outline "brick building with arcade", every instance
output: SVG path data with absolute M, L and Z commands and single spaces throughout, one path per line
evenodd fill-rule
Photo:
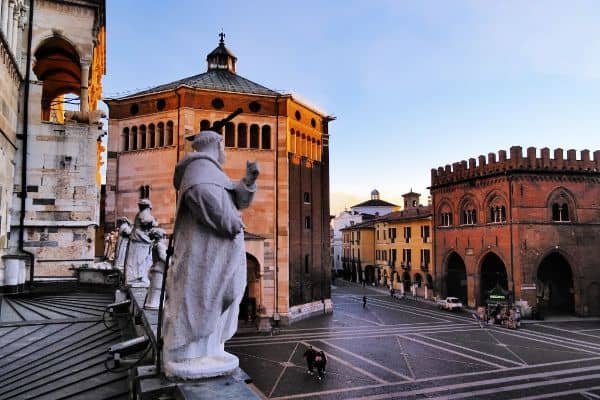
M 549 148 L 541 148 L 539 158 L 537 148 L 529 147 L 524 155 L 521 147 L 513 146 L 507 158 L 506 151 L 473 158 L 435 169 L 431 173 L 431 191 L 434 214 L 434 274 L 436 291 L 444 296 L 458 296 L 472 306 L 483 304 L 489 291 L 498 285 L 509 291 L 515 299 L 527 301 L 531 306 L 540 306 L 550 313 L 573 314 L 584 316 L 600 316 L 600 310 L 600 151 L 581 151 L 578 159 L 576 150 L 568 150 L 565 159 L 562 149 L 555 149 L 552 156 Z

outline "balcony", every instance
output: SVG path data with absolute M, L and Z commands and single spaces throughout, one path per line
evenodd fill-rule
M 426 272 L 430 271 L 429 270 L 429 268 L 428 264 L 422 263 L 421 266 L 421 271 Z
M 404 261 L 401 263 L 402 269 L 407 271 L 411 269 L 411 262 L 409 261 Z

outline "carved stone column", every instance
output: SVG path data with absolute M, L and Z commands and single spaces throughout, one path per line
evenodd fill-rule
M 89 104 L 88 91 L 89 79 L 90 61 L 81 61 L 81 79 L 80 102 L 80 112 L 89 112 Z
M 9 1 L 7 0 L 0 0 L 0 29 L 4 34 L 6 37 L 7 31 L 6 33 L 7 27 L 8 5 Z
M 5 36 L 6 39 L 9 47 L 12 41 L 13 30 L 14 20 L 13 15 L 14 17 L 14 4 L 15 4 L 14 0 L 9 0 L 8 7 L 8 11 L 6 15 L 6 29 L 4 30 Z M 3 16 L 3 20 L 5 18 L 4 14 Z

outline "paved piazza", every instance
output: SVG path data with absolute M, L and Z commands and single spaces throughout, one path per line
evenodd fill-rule
M 517 331 L 495 326 L 481 328 L 469 314 L 443 312 L 426 302 L 407 300 L 393 300 L 380 290 L 361 287 L 338 280 L 333 290 L 334 314 L 302 321 L 271 336 L 246 335 L 234 337 L 228 344 L 228 350 L 238 355 L 243 369 L 252 377 L 257 388 L 269 399 L 519 399 L 600 399 L 600 323 L 596 320 L 582 320 L 575 322 L 544 322 L 524 325 Z M 307 374 L 303 354 L 308 345 L 325 351 L 328 357 L 327 373 L 323 381 Z M 369 298 L 366 310 L 362 306 L 363 293 Z

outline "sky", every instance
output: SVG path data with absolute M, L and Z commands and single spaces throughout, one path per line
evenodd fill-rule
M 369 198 L 371 190 L 377 187 L 382 199 L 401 204 L 401 195 L 412 189 L 422 194 L 422 203 L 426 203 L 431 169 L 513 146 L 600 150 L 600 7 L 597 1 L 526 1 L 330 0 L 294 2 L 290 1 L 157 1 L 107 0 L 107 74 L 103 80 L 105 98 L 206 72 L 206 55 L 218 45 L 218 32 L 225 31 L 227 47 L 238 57 L 237 73 L 274 90 L 297 95 L 301 99 L 336 117 L 330 124 L 330 177 L 333 214 Z

